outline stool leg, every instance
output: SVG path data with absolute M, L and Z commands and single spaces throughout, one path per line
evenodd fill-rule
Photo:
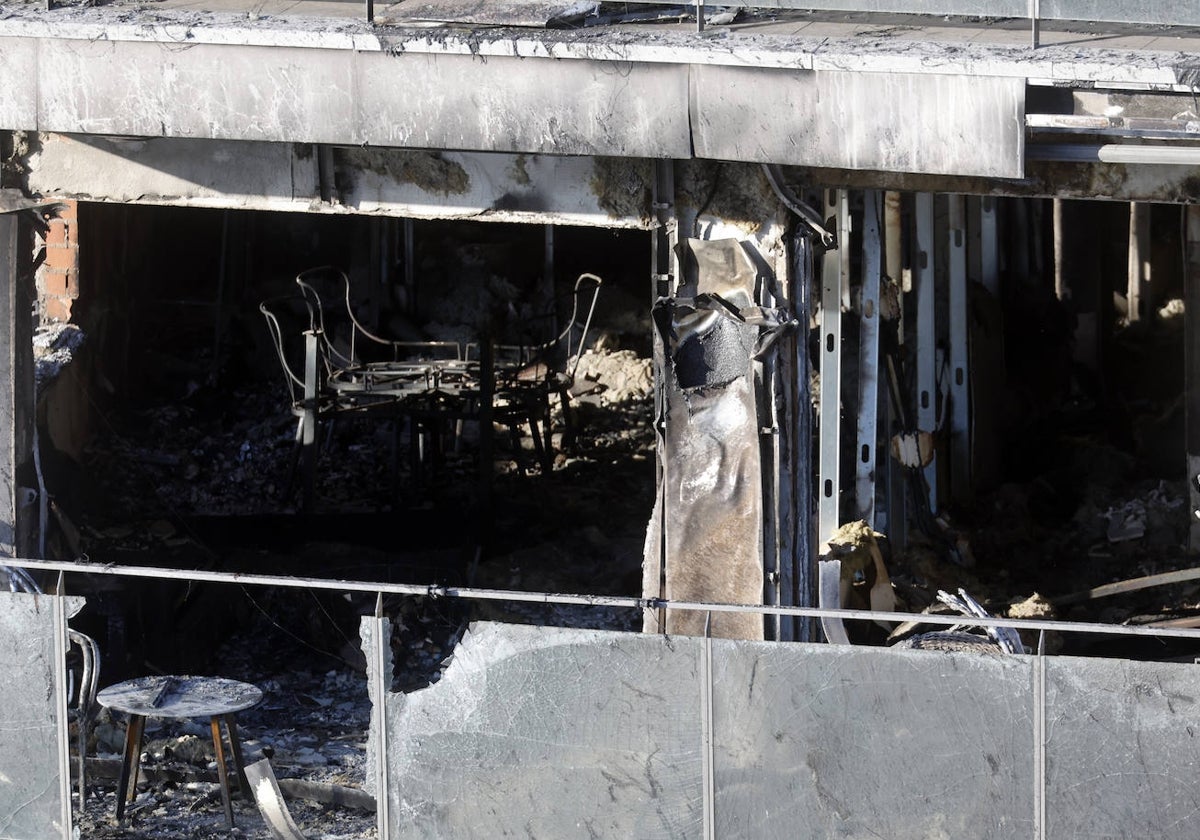
M 225 714 L 224 718 L 240 792 L 243 797 L 249 797 L 251 793 L 249 783 L 244 770 L 244 760 L 237 728 L 235 714 Z
M 116 819 L 119 824 L 122 820 L 127 802 L 132 802 L 136 795 L 136 785 L 140 761 L 140 748 L 144 725 L 145 716 L 131 714 L 127 725 L 126 742 L 117 792 Z
M 227 825 L 231 829 L 234 825 L 229 782 L 224 757 L 224 753 L 220 729 L 220 716 L 213 715 L 210 720 L 216 761 Z

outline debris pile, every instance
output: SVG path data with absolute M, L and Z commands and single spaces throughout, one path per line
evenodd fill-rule
M 589 351 L 568 361 L 567 370 L 575 369 L 575 386 L 573 390 L 589 401 L 593 396 L 602 405 L 618 405 L 632 401 L 644 401 L 651 396 L 653 389 L 652 361 L 629 350 L 612 351 Z
M 35 367 L 35 390 L 40 394 L 47 385 L 54 380 L 73 359 L 86 342 L 86 334 L 75 324 L 57 323 L 39 327 L 35 332 L 33 340 Z

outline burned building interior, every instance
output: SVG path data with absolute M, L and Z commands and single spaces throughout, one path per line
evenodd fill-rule
M 1084 835 L 1142 819 L 1119 795 L 1075 783 L 1109 736 L 1113 766 L 1171 780 L 1189 763 L 1200 643 L 1200 364 L 1195 62 L 1200 18 L 1066 12 L 1041 22 L 966 11 L 883 15 L 868 4 L 666 15 L 649 3 L 585 13 L 514 1 L 501 11 L 538 20 L 513 30 L 461 4 L 338 6 L 193 12 L 171 0 L 155 12 L 120 0 L 98 6 L 12 4 L 0 21 L 0 66 L 33 63 L 37 90 L 0 93 L 0 265 L 6 270 L 3 464 L 9 589 L 56 604 L 48 639 L 90 638 L 98 654 L 68 650 L 18 660 L 68 660 L 71 676 L 42 691 L 57 716 L 45 733 L 45 791 L 0 836 L 36 837 L 46 824 L 92 837 L 201 837 L 242 825 L 243 836 L 783 836 L 792 823 L 764 804 L 771 791 L 796 798 L 815 835 L 934 836 Z M 834 805 L 865 750 L 946 756 L 945 774 L 1004 778 L 960 814 L 935 796 L 910 817 L 886 816 L 885 803 L 913 792 L 881 767 L 872 807 Z M 193 675 L 246 682 L 257 699 L 211 712 L 211 730 L 169 710 Z M 1197 826 L 1200 802 L 1174 787 L 1154 826 Z M 845 724 L 865 708 L 896 738 L 863 745 Z M 1087 818 L 1068 805 L 1107 796 L 1112 810 Z M 528 792 L 559 778 L 567 794 L 548 803 Z M 112 698 L 128 685 L 151 688 L 139 707 Z M 939 741 L 971 732 L 979 714 L 979 750 Z M 1142 728 L 1153 733 L 1161 769 L 1147 768 Z M 278 828 L 283 799 L 308 834 Z M 51 620 L 14 600 L 14 623 Z M 225 725 L 236 779 L 227 779 L 218 717 Z M 241 750 L 276 786 L 262 795 Z M 1087 714 L 1055 711 L 1088 696 Z
M 639 595 L 642 541 L 653 503 L 649 234 L 633 231 L 458 222 L 412 224 L 409 257 L 401 224 L 386 220 L 79 203 L 78 297 L 70 302 L 70 320 L 43 327 L 47 349 L 84 337 L 60 372 L 66 388 L 46 383 L 39 421 L 44 478 L 52 500 L 47 555 L 99 562 L 509 587 L 534 574 L 538 589 Z M 1063 277 L 1053 266 L 1054 220 L 1049 201 L 1013 199 L 997 201 L 1000 296 L 977 283 L 968 306 L 974 378 L 996 384 L 978 390 L 971 485 L 943 490 L 940 510 L 912 516 L 905 547 L 889 547 L 890 575 L 909 609 L 927 608 L 936 589 L 966 585 L 996 601 L 1039 593 L 1048 598 L 1187 565 L 1183 445 L 1182 214 L 1177 206 L 1146 207 L 1154 243 L 1140 317 L 1129 317 L 1128 203 L 1066 202 L 1061 232 Z M 589 271 L 605 278 L 590 327 L 593 354 L 620 354 L 626 366 L 615 403 L 598 375 L 579 377 L 566 421 L 557 402 L 551 408 L 548 462 L 539 460 L 527 423 L 497 431 L 490 486 L 480 486 L 478 429 L 443 429 L 438 457 L 414 452 L 414 428 L 391 417 L 349 417 L 324 430 L 310 510 L 293 459 L 295 424 L 276 351 L 258 302 L 294 294 L 296 274 L 321 266 L 345 266 L 355 295 L 376 295 L 372 324 L 406 341 L 455 340 L 465 346 L 489 330 L 495 342 L 532 352 L 572 316 L 574 278 Z M 166 672 L 204 668 L 226 634 L 264 618 L 254 598 L 241 605 L 199 584 L 129 581 L 109 593 L 100 582 L 94 632 L 105 641 L 113 677 L 151 667 Z M 303 596 L 273 617 L 309 645 L 344 642 L 359 605 L 333 598 L 313 620 Z M 913 313 L 892 322 L 880 340 L 899 378 L 914 365 Z M 1128 599 L 1122 608 L 1100 600 L 1075 607 L 1072 617 L 1111 620 L 1134 614 Z M 1178 618 L 1193 614 L 1186 597 L 1178 604 L 1143 602 L 1144 618 Z M 855 347 L 860 330 L 847 312 L 842 343 Z M 901 223 L 908 223 L 914 196 L 898 193 Z M 811 329 L 808 343 L 820 377 L 819 331 Z M 904 398 L 883 416 L 915 412 L 915 404 Z M 895 299 L 911 269 L 902 259 Z M 577 337 L 589 314 L 575 307 Z M 900 511 L 918 505 L 902 488 Z M 557 280 L 550 295 L 542 275 L 550 269 Z M 858 394 L 844 396 L 851 414 Z
M 554 575 L 561 555 L 593 544 L 606 566 L 554 584 L 564 591 L 638 592 L 642 536 L 655 488 L 649 413 L 648 236 L 642 232 L 458 222 L 402 224 L 386 219 L 79 204 L 80 292 L 70 322 L 86 337 L 63 374 L 70 381 L 67 405 L 45 404 L 46 484 L 53 487 L 55 525 L 46 535 L 50 550 L 107 562 L 398 581 L 510 586 L 520 574 Z M 546 392 L 545 455 L 538 455 L 526 416 L 496 421 L 494 464 L 481 479 L 479 427 L 444 407 L 448 419 L 435 429 L 393 410 L 350 412 L 323 425 L 312 489 L 304 487 L 303 466 L 295 463 L 296 422 L 275 342 L 259 303 L 278 300 L 281 325 L 299 336 L 308 321 L 288 324 L 285 304 L 301 300 L 295 277 L 304 273 L 313 284 L 337 273 L 344 266 L 355 307 L 373 307 L 368 329 L 410 342 L 453 342 L 455 356 L 487 335 L 527 369 L 548 363 L 578 375 L 566 421 L 557 392 Z M 204 668 L 226 634 L 264 620 L 265 605 L 182 582 L 146 582 L 154 596 L 125 581 L 118 592 L 100 594 L 109 664 L 115 675 L 152 666 L 166 672 Z M 304 643 L 340 657 L 360 606 L 335 597 L 313 616 L 307 592 L 272 618 Z M 602 383 L 588 358 L 575 366 L 565 353 L 582 340 L 602 350 L 617 375 Z M 286 361 L 298 372 L 304 357 L 287 334 Z M 340 290 L 325 315 L 327 331 L 346 304 Z M 591 273 L 605 280 L 598 293 L 591 282 L 574 289 L 576 277 Z

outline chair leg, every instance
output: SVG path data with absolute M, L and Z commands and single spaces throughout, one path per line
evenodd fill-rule
M 301 505 L 304 513 L 311 512 L 315 495 L 315 479 L 319 448 L 316 436 L 316 429 L 312 428 L 311 434 L 306 432 L 301 446 L 302 450 L 303 465 L 302 486 L 301 490 L 302 496 Z M 315 416 L 308 420 L 315 426 Z
M 531 412 L 529 416 L 529 427 L 534 446 L 536 460 L 542 469 L 543 473 L 548 473 L 552 466 L 547 455 L 547 450 L 543 440 L 542 434 L 539 428 L 538 418 Z
M 294 491 L 297 472 L 303 445 L 303 438 L 304 418 L 300 417 L 298 421 L 292 451 L 289 457 L 289 464 L 284 487 L 281 496 L 281 501 L 285 503 L 290 500 Z
M 558 392 L 560 399 L 563 418 L 563 424 L 564 428 L 561 440 L 561 448 L 565 450 L 574 446 L 577 432 L 574 411 L 570 404 L 570 399 L 568 389 L 563 389 Z

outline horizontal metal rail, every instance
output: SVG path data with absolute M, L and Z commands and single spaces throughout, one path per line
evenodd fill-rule
M 437 584 L 410 584 L 150 567 L 63 561 L 14 559 L 4 561 L 7 566 L 71 573 L 292 588 L 478 600 L 639 609 L 743 613 L 820 618 L 900 622 L 918 621 L 925 624 L 1010 627 L 1020 630 L 1168 638 L 1200 639 L 1200 629 L 1186 628 L 1136 626 L 1034 619 L 981 618 L 954 615 L 761 605 L 680 601 L 622 596 L 538 592 L 448 586 Z

